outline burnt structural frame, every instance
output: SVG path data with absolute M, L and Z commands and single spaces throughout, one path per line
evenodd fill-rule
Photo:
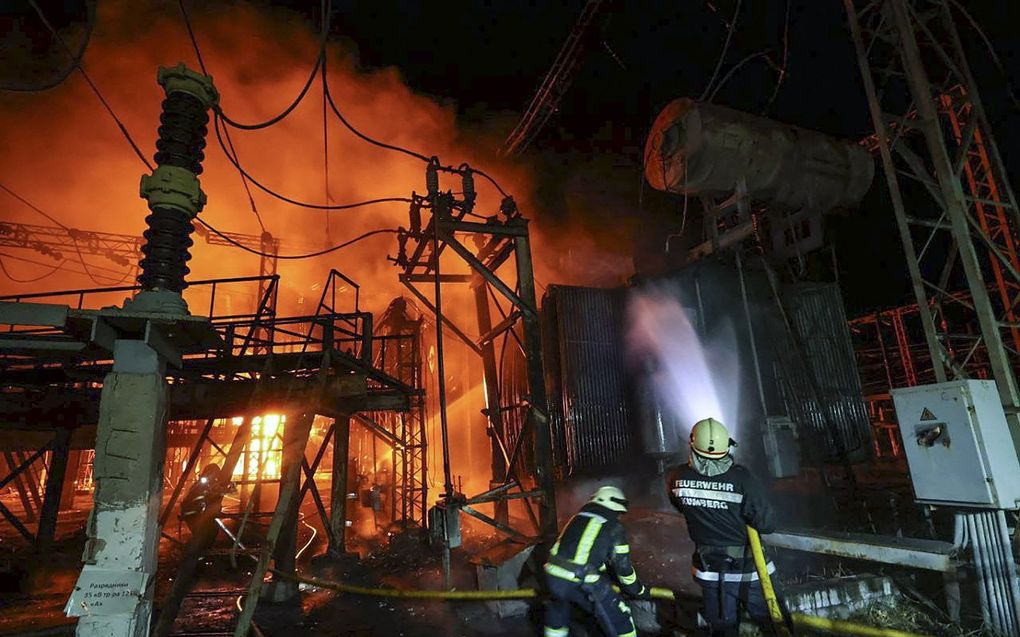
M 981 351 L 996 384 L 1014 436 L 1020 436 L 1020 398 L 1015 375 L 1020 356 L 1020 334 L 1016 318 L 1020 313 L 1020 275 L 1016 251 L 1020 213 L 957 31 L 949 0 L 844 0 L 892 205 L 936 382 L 968 377 L 967 367 L 973 357 Z M 974 164 L 975 140 L 981 141 L 983 168 L 997 187 L 985 197 L 978 191 Z M 946 308 L 967 310 L 968 316 L 951 324 L 946 318 Z M 908 203 L 904 194 L 927 197 L 926 206 Z M 977 323 L 979 333 L 963 333 L 958 326 Z M 966 290 L 949 289 L 962 276 Z M 931 248 L 933 244 L 945 246 L 945 253 Z M 938 277 L 925 276 L 925 271 L 938 272 Z
M 486 217 L 483 223 L 464 220 L 474 212 L 475 193 L 471 168 L 442 169 L 434 158 L 426 172 L 427 195 L 412 194 L 408 229 L 400 236 L 400 252 L 394 260 L 402 270 L 400 280 L 435 317 L 437 328 L 437 356 L 445 333 L 451 334 L 482 359 L 486 393 L 485 413 L 492 447 L 492 479 L 489 490 L 468 498 L 454 493 L 449 474 L 447 449 L 444 443 L 445 503 L 515 539 L 532 540 L 536 538 L 510 526 L 507 503 L 520 498 L 540 538 L 552 538 L 557 528 L 549 416 L 542 359 L 541 334 L 527 220 L 522 217 L 511 197 L 504 197 L 499 216 Z M 497 337 L 514 329 L 519 323 L 522 327 L 521 347 L 525 358 L 528 394 L 512 405 L 505 405 L 494 344 Z M 472 286 L 480 337 L 473 339 L 442 312 L 442 288 L 449 283 Z M 448 247 L 471 269 L 471 274 L 442 274 L 439 259 Z M 520 456 L 530 436 L 535 488 L 528 491 L 519 473 Z M 489 299 L 492 289 L 507 299 L 512 306 L 505 319 L 493 326 Z M 451 192 L 439 190 L 438 172 L 453 172 L 461 177 L 463 197 L 459 199 Z M 511 442 L 507 434 L 507 411 L 524 408 L 526 414 L 516 439 Z M 496 272 L 514 256 L 516 285 L 509 284 Z M 440 377 L 438 387 L 443 433 L 446 437 L 444 378 Z M 490 517 L 472 507 L 484 503 L 494 503 L 496 517 Z M 480 247 L 473 252 L 457 236 L 471 236 Z M 415 284 L 433 284 L 433 301 Z M 538 499 L 538 517 L 533 514 L 530 499 Z M 431 213 L 424 221 L 422 211 Z

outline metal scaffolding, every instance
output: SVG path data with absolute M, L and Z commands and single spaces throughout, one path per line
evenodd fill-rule
M 996 382 L 1014 434 L 1020 436 L 1020 399 L 1015 378 L 1020 349 L 1016 310 L 1020 280 L 1016 250 L 1019 221 L 1017 205 L 963 50 L 948 0 L 844 0 L 877 138 L 877 142 L 913 288 L 916 310 L 936 382 L 970 376 L 977 360 Z M 890 383 L 920 382 L 907 365 L 904 378 L 889 378 Z M 911 346 L 897 341 L 897 348 L 910 352 Z M 910 336 L 901 330 L 897 337 L 909 342 Z M 978 326 L 977 332 L 968 332 L 967 326 Z
M 464 165 L 458 169 L 444 168 L 434 159 L 428 166 L 426 176 L 427 196 L 412 195 L 409 229 L 400 236 L 400 251 L 394 262 L 402 269 L 401 281 L 436 318 L 437 383 L 444 458 L 444 494 L 440 505 L 455 516 L 458 510 L 512 537 L 528 540 L 536 536 L 551 536 L 556 530 L 551 443 L 541 347 L 541 336 L 527 223 L 510 197 L 504 198 L 499 215 L 484 218 L 484 222 L 466 221 L 467 215 L 474 215 L 475 191 L 472 170 Z M 481 358 L 484 377 L 486 403 L 482 411 L 487 416 L 492 447 L 492 488 L 471 498 L 455 492 L 450 471 L 447 436 L 445 374 L 443 366 L 443 333 L 450 333 Z M 443 312 L 443 287 L 450 284 L 470 284 L 475 300 L 479 339 L 473 339 Z M 513 381 L 500 373 L 495 344 L 499 337 L 512 335 L 523 353 L 525 386 L 509 401 L 504 389 Z M 524 531 L 512 527 L 508 513 L 509 500 L 521 500 L 534 528 Z M 440 258 L 447 247 L 472 274 L 441 273 Z M 453 173 L 461 178 L 462 199 L 439 188 L 439 171 Z M 492 306 L 497 293 L 509 302 L 510 309 L 506 313 L 495 303 L 503 318 L 493 326 Z M 474 505 L 494 503 L 494 517 L 483 514 Z M 504 265 L 510 266 L 513 258 L 510 283 L 498 273 Z M 432 284 L 432 300 L 416 284 Z M 461 242 L 463 237 L 471 237 L 477 247 L 474 251 Z M 538 517 L 532 510 L 531 500 L 537 501 Z M 446 545 L 460 541 L 446 535 Z M 427 220 L 422 218 L 424 212 L 431 213 Z

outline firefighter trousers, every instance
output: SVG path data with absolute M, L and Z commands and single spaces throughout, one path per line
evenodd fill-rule
M 695 579 L 702 589 L 703 599 L 703 617 L 709 625 L 712 637 L 734 637 L 739 634 L 739 626 L 742 610 L 746 613 L 750 620 L 757 624 L 765 635 L 774 635 L 774 630 L 766 601 L 759 581 L 711 581 Z
M 583 585 L 553 576 L 546 576 L 549 595 L 545 608 L 544 629 L 544 637 L 568 637 L 572 609 L 577 608 L 595 618 L 607 637 L 636 637 L 636 631 L 629 606 L 611 587 L 609 581 L 604 577 L 595 583 Z

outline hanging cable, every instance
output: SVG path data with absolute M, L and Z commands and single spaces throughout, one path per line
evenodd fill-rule
M 274 258 L 285 260 L 297 260 L 313 258 L 334 252 L 359 242 L 370 237 L 381 234 L 398 234 L 400 230 L 392 228 L 385 228 L 369 231 L 347 241 L 320 251 L 299 255 L 272 255 L 246 246 L 213 227 L 201 217 L 195 218 L 209 230 L 225 241 L 242 250 L 261 257 Z
M 71 63 L 53 79 L 39 85 L 0 85 L 0 91 L 31 93 L 49 90 L 63 83 L 79 65 L 90 41 L 96 23 L 96 0 L 89 0 L 85 2 L 86 14 L 85 31 L 79 48 L 72 56 Z
M 101 281 L 91 272 L 90 267 L 85 260 L 77 241 L 72 236 L 72 243 L 77 255 L 79 261 L 86 275 L 95 284 L 102 287 L 110 285 L 119 285 L 125 281 L 131 276 L 132 273 L 129 269 L 120 279 L 116 280 L 112 277 L 107 276 L 108 281 L 105 283 Z
M 26 279 L 17 278 L 10 274 L 5 265 L 2 258 L 0 258 L 0 269 L 6 277 L 13 282 L 20 283 L 34 283 L 49 277 L 63 269 L 64 264 L 68 263 L 66 259 L 63 260 L 55 266 L 53 266 L 51 270 L 39 276 Z M 11 255 L 0 253 L 0 256 L 8 257 Z
M 2 183 L 0 183 L 0 188 L 14 198 L 35 212 L 41 215 L 53 223 L 66 230 L 70 229 L 69 226 L 62 223 L 54 217 L 41 209 L 16 193 Z
M 329 89 L 326 62 L 326 46 L 330 24 L 331 0 L 326 0 L 323 4 L 323 18 L 319 54 L 308 79 L 297 97 L 285 110 L 275 117 L 257 124 L 242 124 L 229 118 L 221 109 L 217 109 L 216 128 L 217 139 L 228 158 L 243 177 L 271 196 L 290 204 L 314 209 L 329 210 L 350 209 L 378 203 L 398 201 L 408 203 L 409 199 L 382 199 L 337 206 L 328 204 L 328 189 L 327 193 L 327 205 L 308 204 L 291 199 L 277 193 L 261 184 L 242 168 L 227 129 L 220 130 L 219 121 L 229 126 L 245 130 L 255 130 L 268 127 L 284 119 L 297 107 L 307 94 L 317 73 L 321 74 L 325 102 L 340 122 L 354 135 L 365 142 L 378 147 L 407 155 L 428 163 L 430 158 L 422 154 L 403 147 L 379 141 L 363 133 L 352 125 L 342 113 L 336 104 Z M 194 32 L 183 0 L 177 1 L 200 65 L 207 74 L 196 37 Z M 493 185 L 503 198 L 507 198 L 508 194 L 494 178 L 482 170 L 471 169 Z
M 710 92 L 727 55 L 731 43 L 732 37 L 736 28 L 742 3 L 742 0 L 737 0 L 732 18 L 728 26 L 725 41 L 712 75 L 701 96 L 699 97 L 699 101 L 704 101 Z
M 203 73 L 208 77 L 209 74 L 206 66 L 184 2 L 184 0 L 178 0 L 178 6 L 183 20 L 194 50 L 197 60 Z M 250 209 L 256 218 L 263 233 L 267 230 L 258 210 L 250 188 L 247 179 L 244 174 L 239 172 L 239 176 L 241 180 L 249 202 Z M 235 157 L 237 156 L 229 131 L 225 131 L 226 141 Z
M 110 116 L 114 119 L 122 134 L 131 146 L 135 153 L 150 171 L 154 170 L 152 165 L 142 152 L 121 120 L 116 114 L 95 83 L 91 79 L 78 59 L 75 66 L 100 101 Z M 29 0 L 29 3 L 53 36 L 74 60 L 75 55 L 53 27 L 39 7 L 36 0 Z
M 214 122 L 214 129 L 220 146 L 227 158 L 235 168 L 259 189 L 275 198 L 295 206 L 319 210 L 339 210 L 352 209 L 376 204 L 396 202 L 401 203 L 410 203 L 411 199 L 404 197 L 381 198 L 348 204 L 338 204 L 322 205 L 299 201 L 288 197 L 277 192 L 262 184 L 241 166 L 236 156 L 232 154 L 223 138 L 223 132 L 220 125 L 220 117 L 215 117 Z
M 240 178 L 249 202 L 250 209 L 256 218 L 263 233 L 267 231 L 257 207 L 249 185 L 250 178 L 243 171 L 239 169 L 239 162 L 235 163 L 232 162 Z M 227 144 L 234 158 L 238 156 L 231 137 L 228 130 L 224 129 Z
M 322 113 L 323 146 L 324 182 L 324 200 L 328 205 L 332 200 L 329 189 L 329 164 L 328 127 L 327 108 L 325 86 L 326 68 L 324 59 L 322 76 L 323 80 Z M 325 211 L 325 224 L 326 240 L 327 244 L 332 241 L 330 225 L 330 210 Z M 325 8 L 325 0 L 322 7 Z
M 713 101 L 719 90 L 732 78 L 735 73 L 747 63 L 760 57 L 768 57 L 770 50 L 766 49 L 751 54 L 745 57 L 732 67 L 723 77 L 712 91 L 707 100 L 709 102 Z
M 331 109 L 335 115 L 348 130 L 357 137 L 370 144 L 378 147 L 407 155 L 415 158 L 426 163 L 430 163 L 430 158 L 420 153 L 398 146 L 378 141 L 364 134 L 354 127 L 343 115 L 335 104 L 329 89 L 328 80 L 324 69 L 322 68 L 324 93 Z
M 1008 94 L 1015 108 L 1020 111 L 1020 102 L 1015 93 L 1007 72 L 1002 62 L 991 41 L 979 23 L 958 0 L 950 0 L 951 2 L 964 17 L 979 36 L 998 70 L 1002 76 L 1004 80 Z
M 47 263 L 15 255 L 8 253 L 0 252 L 0 257 L 2 257 L 41 267 L 53 267 L 52 263 Z M 71 260 L 65 259 L 63 264 L 57 270 L 85 276 L 88 275 L 82 270 L 69 267 Z M 117 274 L 121 274 L 122 270 L 116 270 L 102 266 L 91 265 L 92 269 L 105 270 Z
M 235 121 L 218 108 L 217 113 L 228 126 L 243 130 L 257 130 L 267 128 L 281 121 L 293 112 L 305 97 L 315 78 L 324 59 L 326 42 L 329 30 L 329 18 L 331 3 L 327 2 L 323 17 L 323 21 L 320 35 L 319 50 L 315 63 L 308 79 L 295 99 L 279 114 L 265 121 L 253 124 L 247 124 Z M 209 75 L 199 48 L 197 37 L 194 31 L 185 5 L 184 0 L 178 0 L 178 5 L 199 63 L 205 75 Z
M 767 113 L 773 105 L 778 95 L 779 90 L 785 81 L 788 64 L 789 40 L 790 16 L 792 0 L 786 0 L 783 35 L 783 50 L 781 66 L 778 71 L 778 76 L 772 93 L 768 101 L 762 110 L 762 114 Z

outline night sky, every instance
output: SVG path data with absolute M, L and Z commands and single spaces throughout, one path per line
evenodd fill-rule
M 640 159 L 647 128 L 663 106 L 679 96 L 700 96 L 715 66 L 737 0 L 679 3 L 644 0 L 611 4 L 559 109 L 526 157 L 537 165 L 551 211 L 580 188 L 605 205 L 594 205 L 586 222 L 594 228 L 641 218 L 640 226 L 655 234 L 655 242 L 678 223 L 674 198 L 641 188 Z M 398 67 L 411 88 L 455 107 L 466 126 L 509 126 L 528 103 L 585 4 L 583 0 L 560 2 L 361 2 L 333 0 L 332 35 L 354 46 L 362 68 Z M 768 114 L 779 120 L 855 140 L 870 134 L 871 124 L 840 0 L 791 0 L 786 80 Z M 901 252 L 879 165 L 874 185 L 860 212 L 832 223 L 842 283 L 850 314 L 907 300 L 908 294 Z M 751 61 L 734 74 L 714 101 L 757 114 L 767 106 L 783 57 L 784 1 L 744 1 L 722 75 L 747 55 L 766 49 L 769 55 Z M 974 31 L 962 22 L 960 28 L 1003 154 L 1013 174 L 1020 168 L 1018 113 L 1009 100 L 1003 80 Z M 1011 31 L 1020 16 L 1020 9 L 1005 0 L 964 1 L 1003 57 L 1010 77 L 1020 76 L 1020 43 Z M 58 26 L 83 15 L 82 0 L 39 1 Z M 261 2 L 272 10 L 294 10 L 318 25 L 318 1 Z M 14 1 L 0 7 L 0 29 L 11 16 L 32 12 L 26 2 Z M 645 249 L 649 237 L 635 236 L 635 252 Z M 49 41 L 40 26 L 40 43 Z

